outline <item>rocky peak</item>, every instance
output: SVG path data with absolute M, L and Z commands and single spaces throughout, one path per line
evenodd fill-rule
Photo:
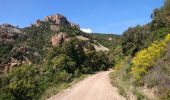
M 80 29 L 79 25 L 68 21 L 66 17 L 60 14 L 56 14 L 54 15 L 46 16 L 44 20 L 43 21 L 39 20 L 36 21 L 35 26 L 39 27 L 42 23 L 43 22 L 51 22 L 51 26 L 50 27 L 53 31 L 57 31 L 60 27 L 60 25 L 70 25 L 70 26 L 75 28 Z
M 50 22 L 48 21 L 55 22 L 53 23 L 57 25 L 64 24 L 69 24 L 69 23 L 65 16 L 59 14 L 55 14 L 57 15 L 46 16 L 44 20 L 46 22 Z

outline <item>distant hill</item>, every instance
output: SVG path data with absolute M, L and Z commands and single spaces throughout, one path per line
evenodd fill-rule
M 114 34 L 110 34 L 96 33 L 92 33 L 92 35 L 93 39 L 97 41 L 104 46 L 108 48 L 113 48 L 119 45 L 120 43 L 121 36 L 119 35 Z

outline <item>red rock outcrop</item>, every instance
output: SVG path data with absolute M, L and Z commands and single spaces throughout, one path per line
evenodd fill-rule
M 68 25 L 74 28 L 80 29 L 80 26 L 79 25 L 68 21 L 66 17 L 60 14 L 56 14 L 54 15 L 46 16 L 44 20 L 43 21 L 39 20 L 38 19 L 34 25 L 38 27 L 43 23 L 41 22 L 50 22 L 50 29 L 54 31 L 58 31 L 61 25 Z
M 51 42 L 53 47 L 60 45 L 62 46 L 63 42 L 68 41 L 70 40 L 69 36 L 65 33 L 60 32 L 62 33 L 58 34 L 57 34 L 53 36 L 52 35 Z
M 54 22 L 54 24 L 58 25 L 63 24 L 69 24 L 69 23 L 66 18 L 67 17 L 62 16 L 64 15 L 56 14 L 57 15 L 46 16 L 44 21 L 47 22 L 51 22 L 49 21 Z

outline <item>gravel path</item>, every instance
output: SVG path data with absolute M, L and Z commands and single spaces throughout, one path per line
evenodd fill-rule
M 78 83 L 74 85 L 70 88 L 65 90 L 57 95 L 54 96 L 48 99 L 49 100 L 126 100 L 121 96 L 120 96 L 117 90 L 117 88 L 112 86 L 109 79 L 109 73 L 112 71 L 103 71 L 105 72 L 101 72 L 88 77 Z

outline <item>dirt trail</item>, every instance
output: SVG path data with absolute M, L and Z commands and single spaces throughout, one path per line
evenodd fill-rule
M 109 73 L 112 71 L 104 71 L 106 72 L 101 72 L 88 77 L 80 82 L 71 87 L 72 88 L 67 89 L 61 93 L 50 98 L 47 100 L 126 100 L 121 96 L 120 96 L 117 90 L 117 88 L 112 86 L 109 79 Z

